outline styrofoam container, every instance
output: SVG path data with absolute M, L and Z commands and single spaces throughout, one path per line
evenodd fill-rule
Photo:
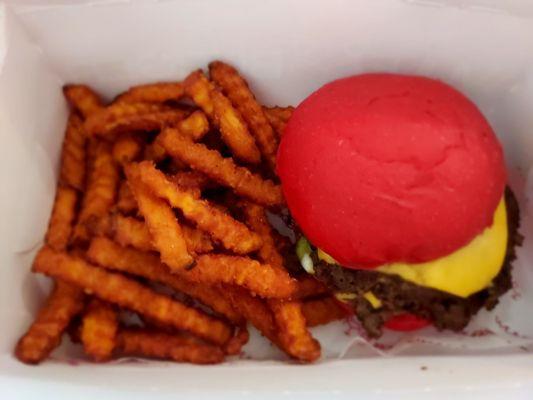
M 0 5 L 0 294 L 0 399 L 67 398 L 222 398 L 410 398 L 532 398 L 533 394 L 533 190 L 533 3 L 529 1 L 470 0 L 411 1 L 389 0 L 279 0 L 257 1 L 236 0 L 128 1 L 23 1 Z M 383 352 L 347 331 L 345 322 L 315 331 L 324 346 L 324 358 L 312 366 L 290 363 L 256 336 L 248 348 L 249 357 L 210 367 L 147 361 L 94 364 L 85 361 L 73 363 L 73 349 L 64 347 L 50 360 L 35 368 L 21 364 L 11 355 L 15 342 L 33 318 L 48 289 L 46 279 L 29 274 L 31 261 L 43 238 L 54 194 L 60 147 L 68 110 L 60 89 L 65 82 L 86 82 L 108 98 L 132 85 L 152 81 L 182 79 L 187 73 L 219 57 L 238 66 L 263 104 L 297 104 L 320 85 L 339 77 L 369 71 L 387 71 L 427 75 L 448 81 L 475 101 L 488 118 L 504 145 L 513 188 L 519 197 L 522 211 L 522 233 L 527 237 L 515 264 L 515 288 L 493 313 L 481 313 L 465 335 L 441 334 L 429 331 L 413 336 L 394 337 L 393 351 Z M 486 337 L 474 337 L 475 329 L 488 328 L 495 333 Z

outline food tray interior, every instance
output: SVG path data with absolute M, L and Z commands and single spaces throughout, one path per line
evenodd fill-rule
M 0 384 L 32 377 L 32 385 L 68 381 L 70 385 L 93 385 L 99 388 L 134 389 L 229 391 L 264 391 L 357 390 L 364 391 L 420 388 L 425 387 L 448 389 L 441 374 L 449 374 L 457 384 L 483 384 L 490 380 L 504 386 L 526 381 L 532 376 L 525 368 L 533 350 L 533 319 L 528 318 L 533 304 L 533 133 L 533 6 L 517 2 L 466 2 L 457 1 L 409 2 L 396 0 L 347 2 L 289 1 L 248 2 L 241 0 L 223 2 L 187 0 L 183 1 L 97 2 L 18 2 L 0 6 L 0 134 L 2 138 L 0 176 L 2 181 L 0 244 L 0 318 L 3 327 L 0 342 Z M 26 367 L 12 357 L 13 345 L 31 320 L 47 292 L 48 280 L 29 274 L 31 261 L 43 238 L 54 194 L 59 152 L 67 111 L 60 88 L 66 82 L 86 82 L 108 98 L 136 83 L 182 79 L 189 72 L 219 58 L 235 64 L 246 76 L 260 101 L 266 105 L 295 105 L 322 84 L 336 78 L 368 71 L 385 71 L 427 75 L 445 80 L 467 94 L 486 115 L 504 146 L 511 184 L 519 199 L 522 212 L 522 232 L 526 238 L 515 265 L 515 289 L 504 298 L 492 316 L 483 315 L 468 329 L 491 326 L 498 334 L 483 338 L 457 335 L 427 333 L 424 337 L 403 338 L 393 357 L 355 337 L 355 346 L 346 347 L 346 335 L 356 335 L 346 322 L 318 329 L 316 333 L 323 343 L 325 357 L 314 366 L 293 365 L 258 337 L 253 337 L 249 355 L 212 368 L 154 362 L 125 361 L 99 366 L 84 361 L 72 366 L 76 351 L 66 346 L 41 367 Z M 378 382 L 368 378 L 378 373 L 385 377 Z M 507 356 L 505 366 L 495 361 Z

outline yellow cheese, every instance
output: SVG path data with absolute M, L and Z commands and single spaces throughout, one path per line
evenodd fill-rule
M 494 215 L 493 224 L 476 237 L 467 245 L 447 256 L 431 261 L 419 264 L 397 263 L 387 264 L 376 269 L 382 273 L 399 275 L 405 280 L 419 285 L 436 289 L 462 297 L 466 297 L 488 287 L 499 272 L 503 264 L 506 252 L 508 236 L 506 206 L 503 198 L 499 204 Z
M 364 294 L 365 299 L 371 304 L 374 309 L 377 309 L 381 307 L 382 305 L 382 303 L 379 298 L 376 297 L 373 292 L 369 291 Z

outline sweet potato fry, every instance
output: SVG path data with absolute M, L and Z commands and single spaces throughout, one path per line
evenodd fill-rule
M 282 121 L 286 123 L 291 117 L 294 110 L 294 106 L 279 107 L 281 106 L 276 106 L 272 107 L 263 107 L 263 110 L 268 119 L 274 119 Z
M 219 363 L 224 360 L 224 354 L 221 348 L 211 345 L 193 341 L 176 334 L 171 334 L 160 332 L 135 329 L 122 329 L 118 336 L 119 348 L 122 355 L 147 357 L 151 358 L 168 359 L 180 362 L 188 362 L 196 364 L 210 364 Z
M 194 141 L 200 140 L 209 130 L 209 122 L 203 111 L 197 110 L 190 115 L 186 118 L 180 121 L 176 125 L 176 127 L 180 133 Z
M 232 337 L 224 347 L 224 353 L 228 355 L 236 355 L 241 353 L 242 348 L 249 340 L 249 333 L 246 325 L 242 325 L 238 330 L 236 334 Z
M 311 276 L 307 275 L 298 280 L 298 288 L 293 298 L 296 299 L 305 299 L 310 297 L 314 297 L 326 294 L 329 292 L 328 288 L 322 283 L 316 279 Z
M 180 171 L 173 175 L 169 176 L 169 180 L 181 188 L 189 190 L 192 189 L 203 191 L 202 190 L 211 188 L 215 188 L 217 184 L 208 178 L 206 175 L 196 171 Z
M 156 195 L 169 201 L 172 207 L 179 208 L 182 212 L 185 218 L 195 223 L 197 227 L 208 233 L 215 239 L 220 241 L 225 248 L 239 254 L 245 254 L 257 250 L 261 245 L 261 240 L 256 234 L 252 232 L 243 224 L 237 221 L 230 216 L 220 211 L 213 207 L 207 202 L 203 200 L 195 199 L 193 195 L 179 188 L 171 182 L 149 162 L 145 161 L 138 164 L 130 164 L 127 169 L 129 175 L 135 174 Z
M 99 135 L 103 137 L 112 137 L 117 134 L 130 132 L 149 131 L 158 130 L 166 126 L 173 126 L 187 115 L 187 112 L 181 109 L 173 108 L 158 104 L 142 103 L 115 103 L 92 114 L 85 122 L 85 128 L 88 135 L 92 136 Z
M 115 200 L 119 176 L 118 168 L 112 157 L 110 144 L 106 142 L 100 141 L 94 147 L 94 157 L 89 173 L 87 189 L 84 196 L 77 224 L 74 231 L 73 242 L 86 242 L 92 233 L 99 234 L 105 229 L 100 225 L 113 205 Z
M 197 110 L 187 117 L 177 123 L 175 133 L 183 135 L 194 141 L 200 140 L 209 130 L 209 123 L 205 114 L 201 111 Z M 146 147 L 144 157 L 147 160 L 158 162 L 164 160 L 167 156 L 166 150 L 164 148 L 160 143 L 157 137 L 151 144 Z
M 275 170 L 276 154 L 278 144 L 278 140 L 270 124 L 261 107 L 256 100 L 247 83 L 234 67 L 219 61 L 209 63 L 209 70 L 211 79 L 222 88 L 223 92 L 230 100 L 233 105 L 238 110 L 249 127 L 261 151 L 262 156 L 268 163 L 271 169 Z
M 274 129 L 280 140 L 283 135 L 286 125 L 292 114 L 295 108 L 290 106 L 286 107 L 280 107 L 276 106 L 271 108 L 263 107 L 264 112 L 269 122 Z
M 193 263 L 193 257 L 189 254 L 184 236 L 180 225 L 174 213 L 168 204 L 163 200 L 150 193 L 135 174 L 129 173 L 130 169 L 126 167 L 125 171 L 131 189 L 137 202 L 140 212 L 143 216 L 152 238 L 152 244 L 160 252 L 162 261 L 169 266 L 172 271 L 177 272 L 189 266 Z
M 234 309 L 254 326 L 264 336 L 274 343 L 278 342 L 275 325 L 272 312 L 264 300 L 251 295 L 245 290 L 241 288 L 230 286 L 224 286 L 222 292 L 224 297 L 230 302 Z
M 132 217 L 127 217 L 117 214 L 113 216 L 112 226 L 113 236 L 114 240 L 122 246 L 131 246 L 142 251 L 154 251 L 155 249 L 152 243 L 152 237 L 148 228 L 144 222 Z
M 284 270 L 274 268 L 267 264 L 262 264 L 255 260 L 245 257 L 216 254 L 207 254 L 197 257 L 194 267 L 180 274 L 190 281 L 211 285 L 222 283 L 235 285 L 244 287 L 259 296 L 269 298 L 288 298 L 296 291 L 296 281 L 290 277 Z
M 207 253 L 213 250 L 213 243 L 208 235 L 204 232 L 198 229 L 185 225 L 182 226 L 182 227 L 188 250 L 196 254 Z
M 113 217 L 113 229 L 114 240 L 122 246 L 131 246 L 142 251 L 152 251 L 156 250 L 152 243 L 152 238 L 147 226 L 144 222 L 132 217 L 126 217 L 118 214 Z M 213 244 L 207 235 L 199 230 L 183 224 L 182 229 L 189 252 L 196 253 L 206 253 L 213 250 Z
M 138 138 L 133 135 L 121 135 L 115 142 L 113 146 L 112 152 L 114 160 L 120 165 L 124 165 L 137 159 L 141 154 L 143 149 L 142 144 Z
M 252 173 L 246 168 L 238 166 L 229 158 L 225 158 L 217 151 L 208 149 L 205 145 L 199 143 L 195 143 L 188 139 L 176 134 L 172 129 L 165 129 L 159 136 L 160 142 L 169 154 L 190 166 L 193 169 L 201 172 L 220 184 L 231 188 L 238 194 L 248 198 L 262 205 L 269 206 L 275 206 L 283 204 L 284 201 L 280 186 L 275 184 L 269 180 L 264 180 L 258 175 Z
M 46 236 L 45 241 L 49 246 L 57 250 L 65 250 L 69 242 L 76 216 L 77 202 L 78 194 L 75 189 L 62 186 L 58 186 L 51 216 Z
M 240 205 L 245 217 L 245 221 L 248 226 L 261 237 L 263 244 L 258 253 L 258 258 L 262 261 L 269 264 L 274 267 L 279 269 L 283 269 L 283 258 L 276 248 L 270 224 L 268 221 L 263 207 L 248 201 L 241 201 Z
M 124 93 L 116 98 L 115 103 L 123 102 L 130 103 L 162 103 L 171 100 L 179 100 L 184 94 L 183 85 L 179 82 L 159 82 L 135 86 L 129 89 Z
M 188 76 L 184 83 L 186 93 L 207 115 L 211 119 L 213 123 L 220 131 L 222 139 L 228 146 L 235 157 L 247 163 L 256 164 L 260 161 L 260 153 L 255 143 L 254 139 L 249 132 L 241 116 L 237 110 L 233 108 L 230 101 L 210 82 L 201 71 L 196 71 Z
M 327 323 L 347 317 L 348 315 L 345 310 L 339 305 L 337 300 L 330 296 L 321 298 L 303 301 L 302 306 L 302 311 L 308 327 L 310 327 L 327 324 Z
M 116 339 L 118 328 L 118 316 L 116 311 L 113 306 L 97 299 L 93 299 L 89 304 L 83 316 L 80 335 L 85 353 L 95 361 L 101 362 L 107 360 L 111 357 L 116 345 Z
M 143 252 L 130 248 L 122 247 L 108 239 L 104 238 L 95 238 L 91 243 L 87 253 L 89 260 L 106 268 L 115 270 L 143 277 L 152 281 L 164 284 L 178 291 L 197 299 L 201 302 L 232 322 L 237 324 L 242 323 L 242 319 L 235 311 L 229 302 L 225 298 L 221 290 L 216 287 L 196 284 L 188 281 L 176 274 L 172 274 L 166 266 L 161 263 L 156 254 Z
M 278 336 L 284 350 L 293 357 L 301 361 L 308 362 L 314 361 L 320 357 L 321 350 L 319 342 L 313 338 L 307 328 L 305 318 L 302 311 L 302 307 L 300 301 L 290 301 L 270 300 L 269 305 L 273 312 L 276 325 L 279 331 Z
M 224 344 L 231 338 L 231 329 L 223 322 L 156 292 L 141 284 L 120 274 L 109 272 L 92 265 L 80 258 L 71 256 L 66 253 L 55 251 L 48 247 L 44 247 L 38 254 L 33 265 L 33 270 L 67 282 L 82 288 L 86 291 L 101 299 L 147 316 L 159 322 L 173 327 L 180 330 L 186 330 L 202 338 L 217 344 Z
M 117 209 L 121 212 L 125 214 L 131 214 L 137 211 L 137 203 L 131 192 L 129 185 L 125 179 L 120 184 L 118 192 Z
M 71 113 L 68 120 L 65 136 L 62 148 L 60 176 L 59 180 L 62 184 L 70 186 L 80 191 L 84 191 L 85 181 L 86 153 L 86 137 L 81 119 L 76 114 Z
M 84 119 L 86 119 L 93 114 L 102 108 L 102 102 L 99 96 L 89 87 L 85 85 L 73 84 L 68 84 L 63 87 L 63 92 L 66 98 L 72 107 L 82 115 Z
M 39 363 L 47 357 L 51 352 L 55 348 L 60 344 L 62 335 L 72 318 L 77 314 L 82 311 L 84 304 L 84 296 L 82 291 L 76 287 L 61 281 L 56 281 L 54 288 L 47 300 L 45 305 L 39 312 L 35 320 L 29 329 L 19 341 L 15 350 L 15 354 L 19 360 L 26 363 L 33 364 Z

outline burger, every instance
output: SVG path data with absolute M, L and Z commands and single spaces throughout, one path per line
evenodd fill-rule
M 313 93 L 296 108 L 285 129 L 278 152 L 277 170 L 290 213 L 299 234 L 296 250 L 303 268 L 328 286 L 340 301 L 355 314 L 370 337 L 379 337 L 385 328 L 408 331 L 431 325 L 440 330 L 461 331 L 481 308 L 493 309 L 502 295 L 511 288 L 511 265 L 521 238 L 518 232 L 519 212 L 516 200 L 508 186 L 502 147 L 488 122 L 474 103 L 457 90 L 441 81 L 424 77 L 393 74 L 365 74 L 333 81 Z

